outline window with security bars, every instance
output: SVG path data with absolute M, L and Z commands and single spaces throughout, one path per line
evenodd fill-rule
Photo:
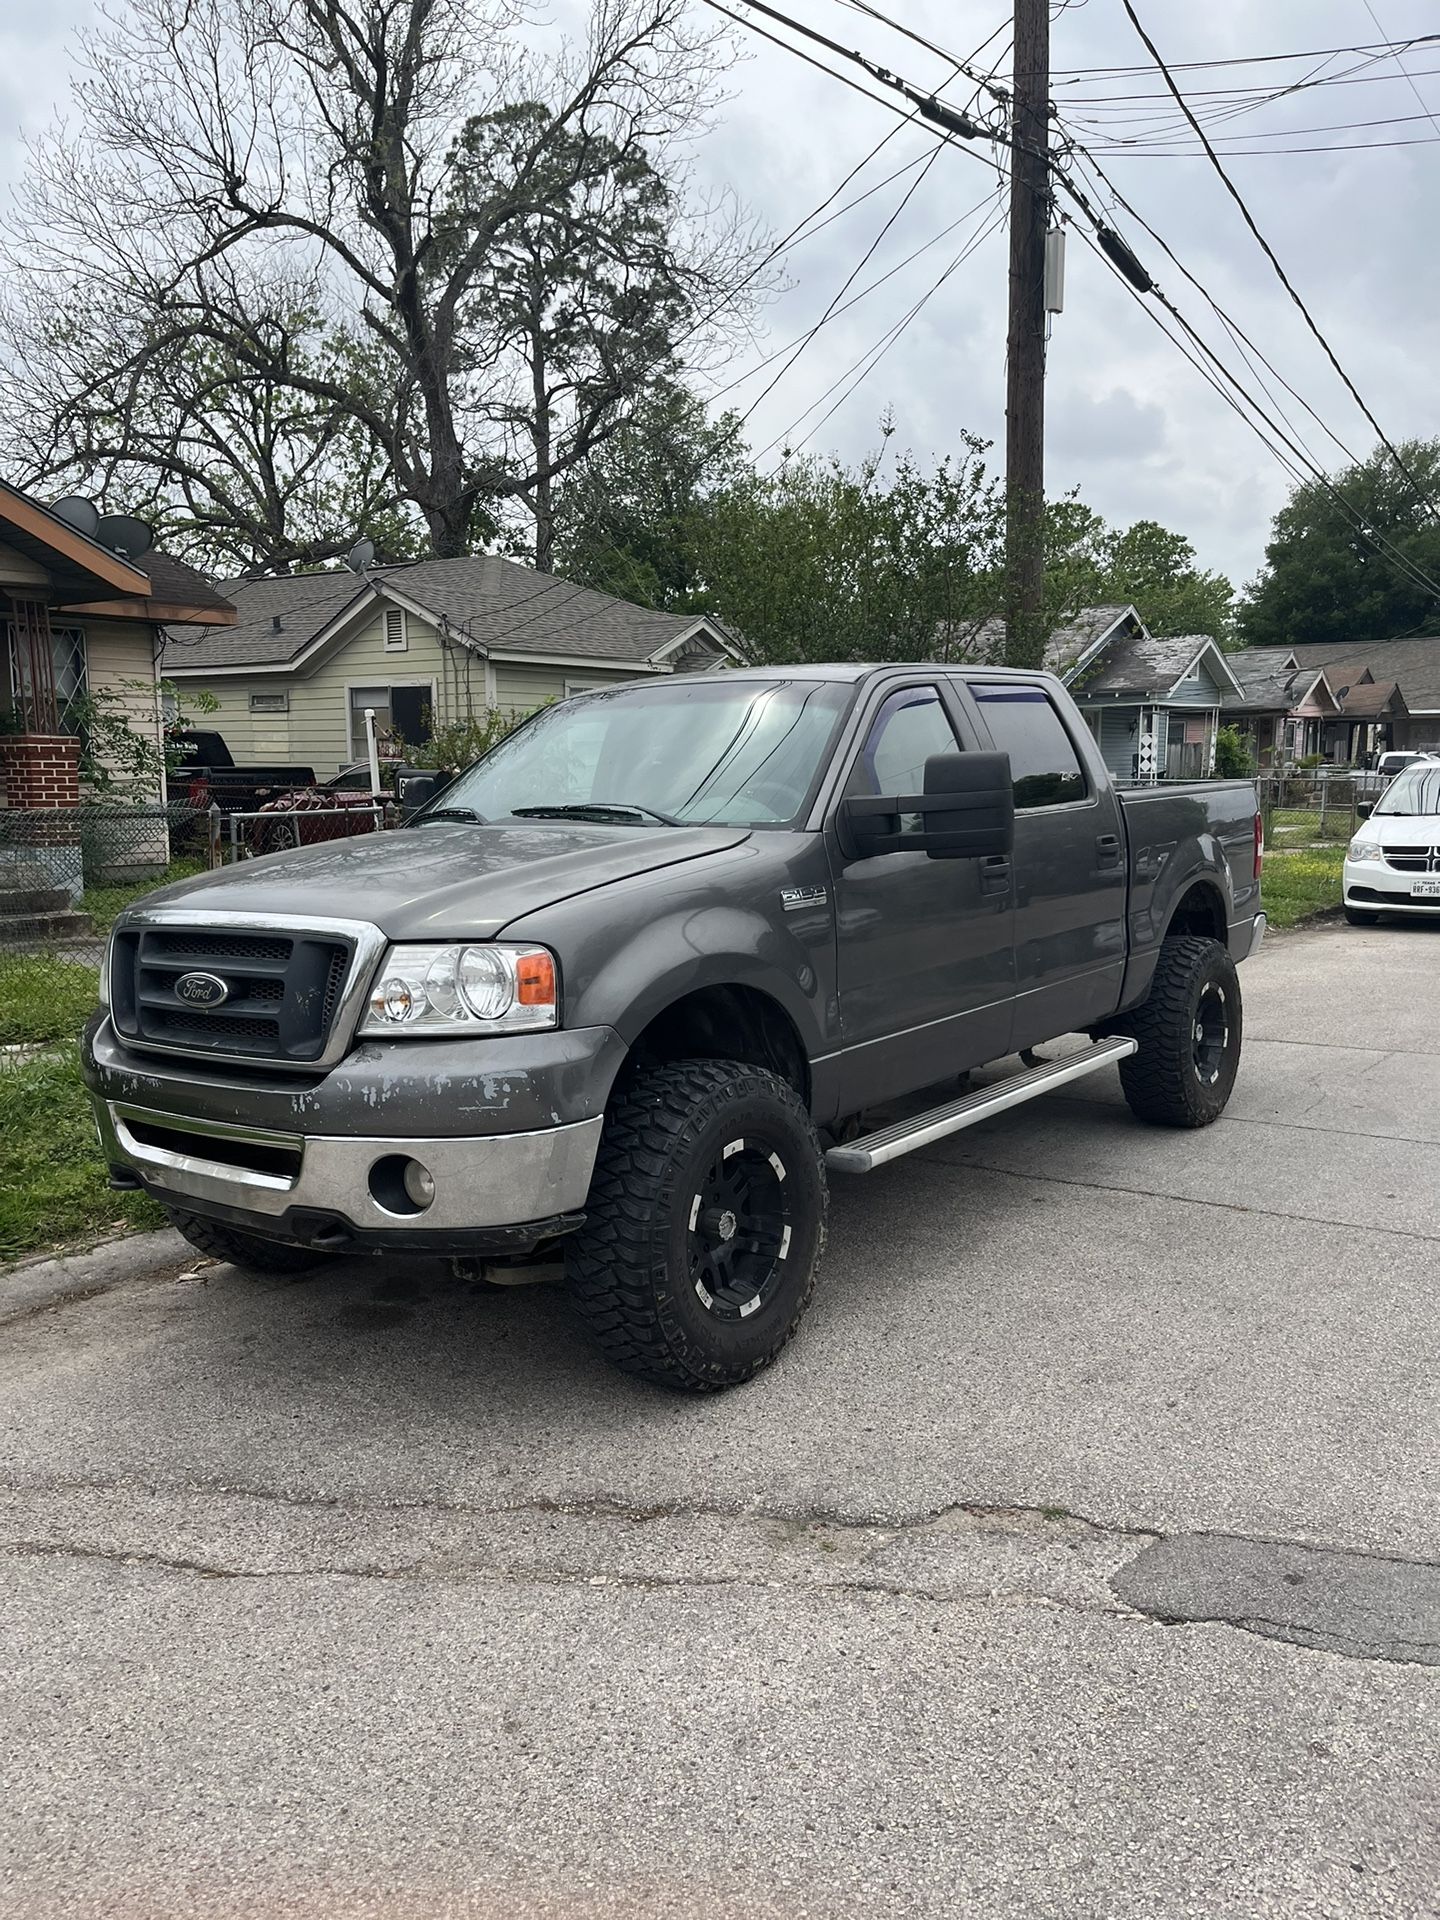
M 50 652 L 55 702 L 62 731 L 74 734 L 82 731 L 83 702 L 88 689 L 88 669 L 85 631 L 82 627 L 52 627 L 50 631 Z M 6 622 L 6 635 L 11 702 L 17 711 L 29 710 L 35 689 L 30 685 L 30 666 L 15 623 Z

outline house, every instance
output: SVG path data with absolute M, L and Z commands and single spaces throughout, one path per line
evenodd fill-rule
M 163 657 L 164 674 L 180 688 L 202 689 L 220 703 L 205 723 L 219 730 L 237 761 L 311 764 L 321 779 L 364 756 L 364 709 L 374 708 L 378 728 L 420 746 L 435 730 L 495 708 L 518 715 L 570 694 L 637 678 L 727 665 L 735 650 L 720 625 L 707 617 L 658 613 L 494 556 L 476 555 L 383 567 L 235 580 L 220 589 L 237 610 L 237 624 L 223 631 L 202 624 L 172 627 Z
M 1216 733 L 1223 703 L 1240 695 L 1241 688 L 1216 640 L 1204 635 L 1158 638 L 1149 632 L 1134 606 L 1087 609 L 1072 624 L 1053 633 L 1047 647 L 1046 664 L 1063 679 L 1080 709 L 1114 778 L 1123 782 L 1202 778 L 1213 771 Z
M 77 895 L 83 881 L 77 816 L 55 811 L 78 808 L 82 798 L 82 739 L 89 696 L 109 696 L 113 713 L 158 749 L 163 738 L 155 671 L 163 623 L 182 620 L 190 630 L 206 631 L 234 620 L 234 612 L 197 572 L 163 554 L 140 550 L 146 531 L 136 521 L 106 520 L 85 502 L 64 502 L 62 513 L 0 481 L 0 777 L 0 862 L 6 870 L 43 867 L 46 883 Z M 163 865 L 166 855 L 162 819 L 158 843 L 145 857 Z M 159 779 L 151 791 L 130 792 L 131 800 L 161 800 Z M 133 557 L 120 550 L 122 537 Z
M 1440 750 L 1440 636 L 1415 636 L 1361 645 L 1350 642 L 1299 643 L 1291 651 L 1303 668 L 1323 668 L 1345 711 L 1373 723 L 1368 752 L 1379 752 L 1388 748 Z M 1362 710 L 1374 696 L 1360 692 L 1358 703 L 1352 695 L 1371 684 L 1398 688 L 1400 699 L 1378 714 L 1365 714 Z
M 1241 689 L 1241 696 L 1222 703 L 1222 721 L 1235 726 L 1250 739 L 1257 769 L 1288 764 L 1326 752 L 1334 729 L 1342 726 L 1341 705 L 1323 667 L 1302 668 L 1292 651 L 1280 648 L 1246 648 L 1228 656 L 1228 664 Z

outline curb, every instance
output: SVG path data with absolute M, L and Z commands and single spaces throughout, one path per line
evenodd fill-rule
M 125 1281 L 146 1275 L 159 1266 L 192 1262 L 198 1257 L 178 1233 L 170 1228 L 120 1237 L 83 1252 L 33 1259 L 0 1273 L 0 1324 L 70 1301 L 91 1297 Z

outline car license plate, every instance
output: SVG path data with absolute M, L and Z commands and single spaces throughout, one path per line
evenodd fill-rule
M 1411 892 L 1412 898 L 1440 898 L 1440 877 L 1417 880 L 1412 883 Z

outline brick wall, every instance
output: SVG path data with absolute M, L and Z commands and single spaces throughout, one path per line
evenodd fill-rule
M 3 778 L 5 804 L 12 808 L 35 809 L 79 807 L 79 742 L 69 735 L 20 734 L 0 736 L 0 774 Z

